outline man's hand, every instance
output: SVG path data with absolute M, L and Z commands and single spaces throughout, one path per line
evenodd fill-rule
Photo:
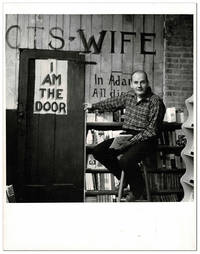
M 84 109 L 85 111 L 91 108 L 92 108 L 92 104 L 90 103 L 83 103 Z

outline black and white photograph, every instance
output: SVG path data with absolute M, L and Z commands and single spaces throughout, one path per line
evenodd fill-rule
M 20 15 L 7 14 L 6 19 L 6 68 L 7 108 L 6 112 L 7 130 L 7 177 L 8 195 L 14 193 L 16 202 L 95 202 L 138 201 L 165 202 L 186 200 L 193 200 L 193 187 L 194 183 L 193 164 L 194 151 L 193 146 L 193 22 L 193 15 L 47 15 Z M 121 142 L 121 147 L 110 148 L 114 137 L 124 137 L 123 134 L 131 134 L 130 139 Z
M 196 174 L 195 170 L 196 148 L 195 134 L 196 128 L 195 64 L 194 59 L 195 32 L 196 16 L 192 12 L 176 13 L 136 13 L 131 8 L 128 13 L 89 13 L 62 14 L 49 12 L 45 13 L 4 13 L 4 31 L 5 59 L 4 66 L 6 137 L 4 172 L 5 172 L 4 186 L 5 204 L 13 207 L 20 204 L 30 207 L 34 205 L 80 205 L 80 214 L 83 206 L 95 207 L 107 205 L 107 210 L 122 207 L 136 207 L 145 205 L 145 209 L 159 205 L 166 208 L 171 205 L 189 204 L 195 207 L 193 211 L 195 216 L 196 190 Z M 188 245 L 188 249 L 195 249 L 195 238 Z M 134 250 L 134 243 L 127 248 Z M 125 215 L 118 219 L 123 220 Z M 107 244 L 107 249 L 112 248 Z

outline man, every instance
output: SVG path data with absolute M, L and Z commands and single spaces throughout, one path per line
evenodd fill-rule
M 97 109 L 111 111 L 121 108 L 125 108 L 125 114 L 122 129 L 128 134 L 132 134 L 133 136 L 130 140 L 123 143 L 119 149 L 110 149 L 113 139 L 106 140 L 96 146 L 93 153 L 94 157 L 119 179 L 120 179 L 122 169 L 125 173 L 125 183 L 130 185 L 130 191 L 126 199 L 129 203 L 138 199 L 144 194 L 145 187 L 145 183 L 140 169 L 138 163 L 145 158 L 146 155 L 156 150 L 157 140 L 165 112 L 165 107 L 162 100 L 156 95 L 152 93 L 146 72 L 140 70 L 133 72 L 132 77 L 131 90 L 125 94 L 117 97 L 111 98 L 105 100 L 91 105 L 86 104 L 85 108 Z

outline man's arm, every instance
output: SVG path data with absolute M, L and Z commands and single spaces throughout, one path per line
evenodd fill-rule
M 89 108 L 93 110 L 98 109 L 103 111 L 104 110 L 110 111 L 125 107 L 126 99 L 126 94 L 122 94 L 122 95 L 116 97 L 110 98 L 104 100 L 93 104 L 85 103 L 85 109 Z
M 150 110 L 149 119 L 149 124 L 145 130 L 139 133 L 130 140 L 130 144 L 138 143 L 138 142 L 147 140 L 151 138 L 156 137 L 159 132 L 159 130 L 163 121 L 164 116 L 165 112 L 165 108 L 164 103 L 160 100 L 154 100 L 152 103 Z

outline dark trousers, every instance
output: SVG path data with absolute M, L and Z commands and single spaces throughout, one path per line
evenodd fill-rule
M 130 186 L 130 190 L 131 190 L 137 198 L 144 192 L 145 186 L 145 182 L 140 168 L 138 164 L 140 162 L 149 154 L 156 151 L 157 142 L 156 139 L 145 141 L 132 145 L 128 148 L 123 151 L 114 150 L 109 148 L 112 142 L 113 142 L 113 138 L 104 141 L 95 147 L 93 153 L 94 158 L 104 165 L 104 166 L 120 180 L 121 172 L 123 169 L 125 173 L 125 178 Z M 119 158 L 121 159 L 117 159 L 117 156 L 121 154 L 124 155 Z

